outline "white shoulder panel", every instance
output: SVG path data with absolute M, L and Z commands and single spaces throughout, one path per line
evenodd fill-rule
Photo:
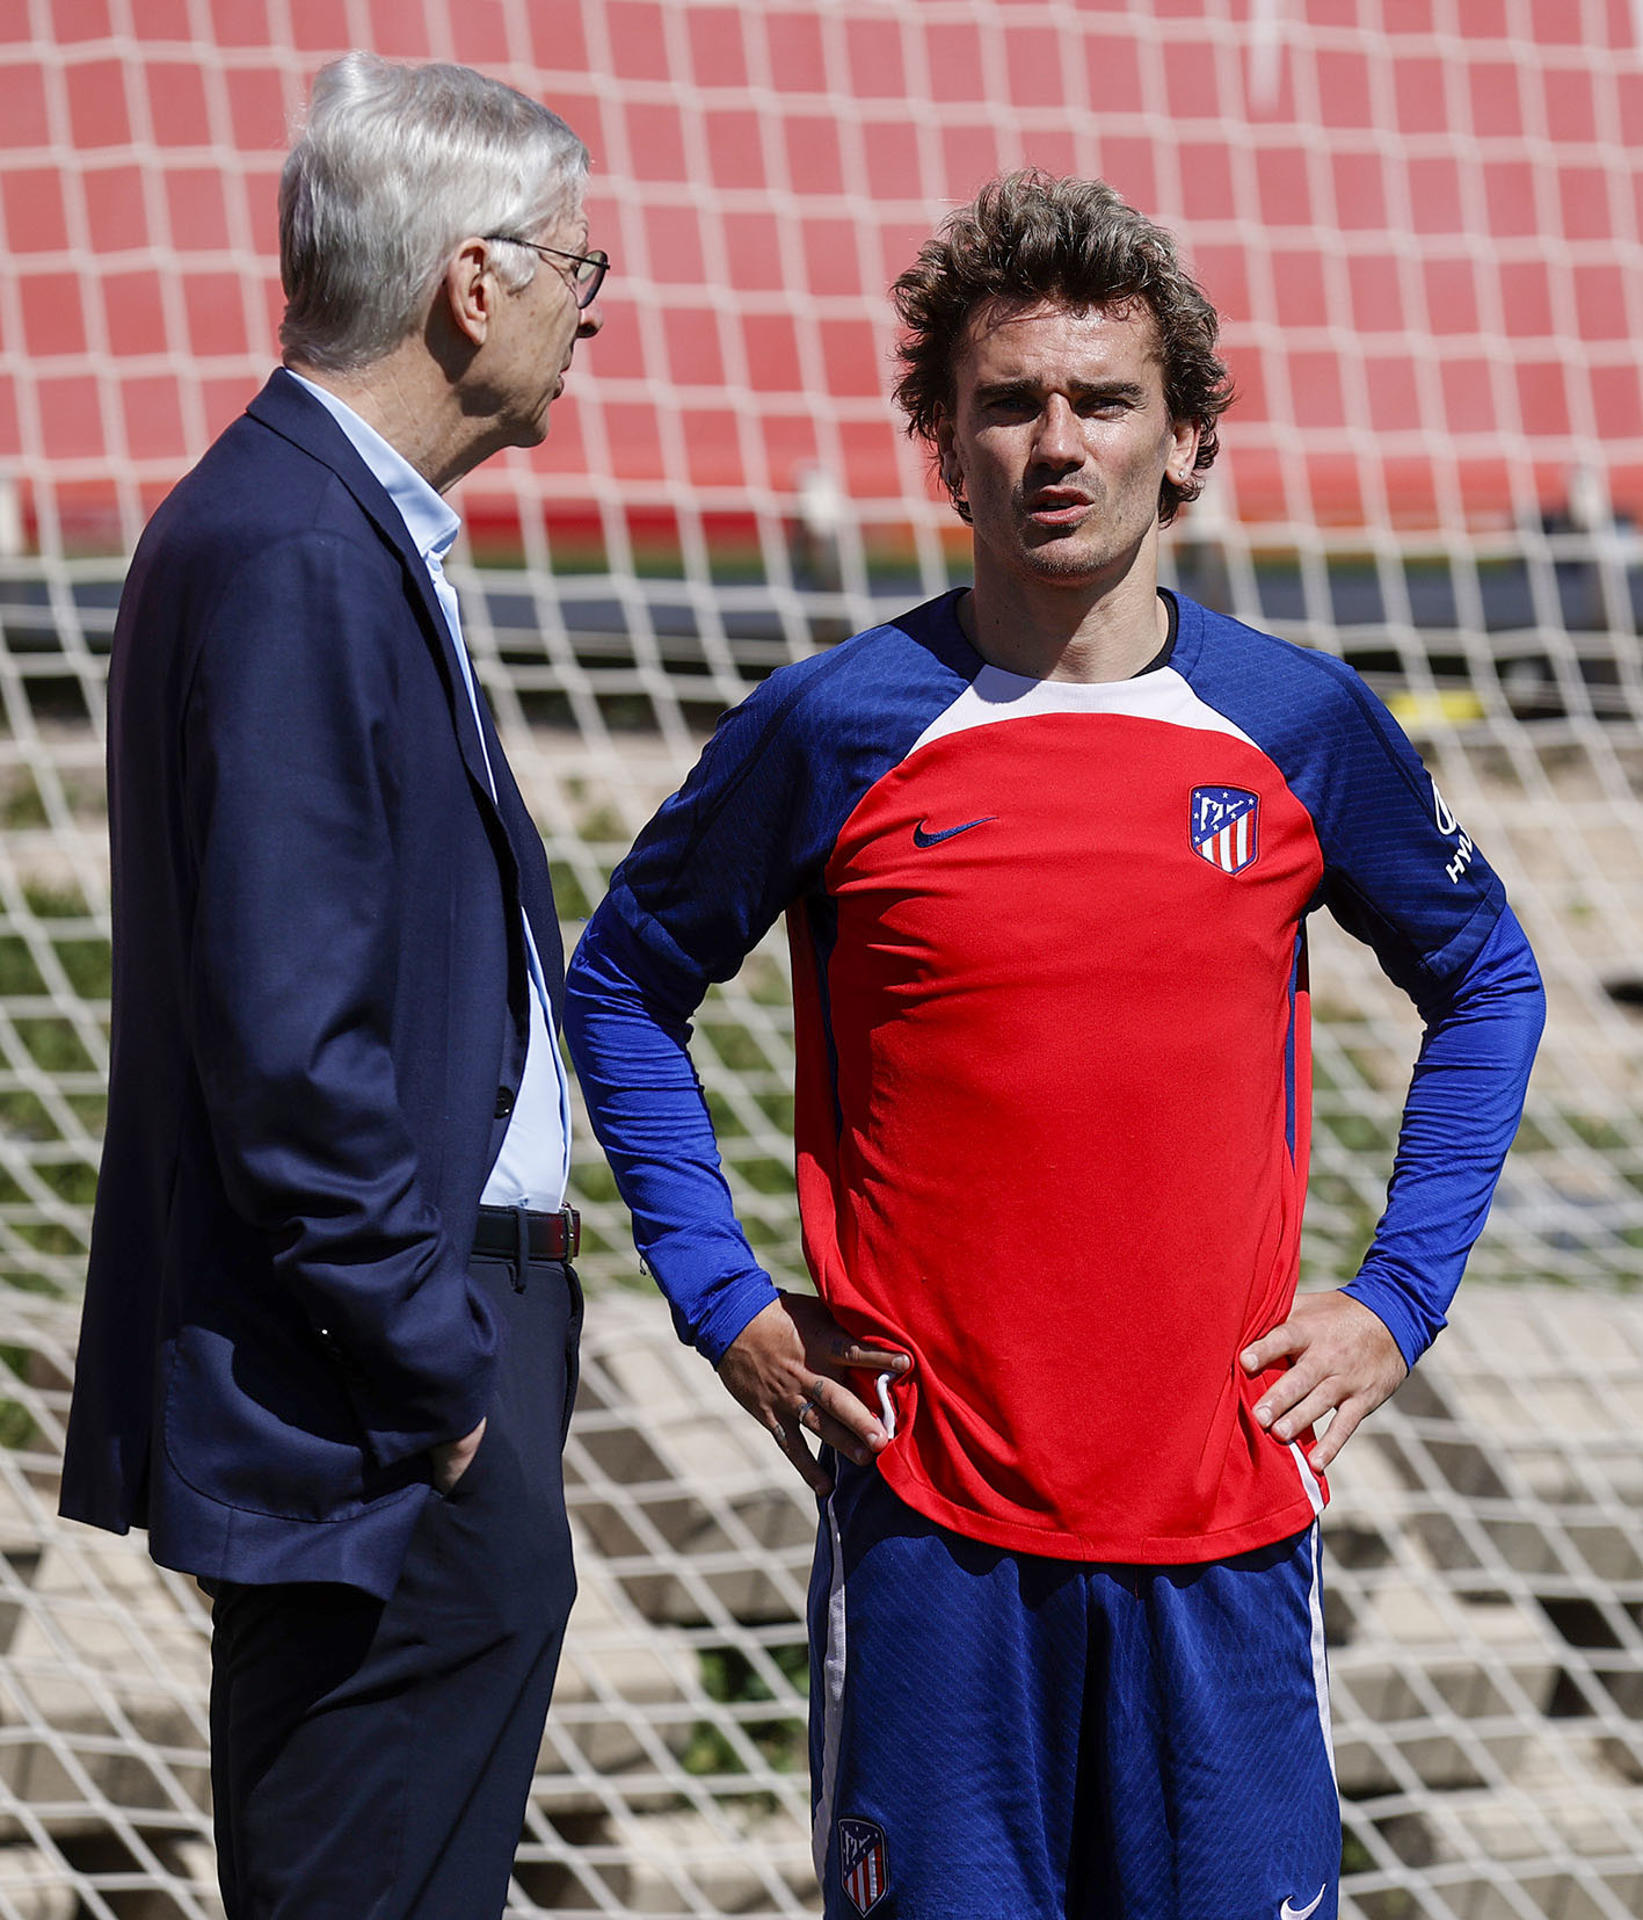
M 1124 681 L 1091 683 L 1027 678 L 990 665 L 984 666 L 966 690 L 925 729 L 909 752 L 915 752 L 932 742 L 977 727 L 1060 713 L 1126 716 L 1230 736 L 1254 747 L 1255 743 L 1230 720 L 1203 701 L 1179 672 L 1167 666 Z

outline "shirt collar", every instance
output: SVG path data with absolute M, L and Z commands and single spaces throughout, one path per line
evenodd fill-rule
M 458 516 L 413 466 L 385 439 L 340 398 L 287 367 L 286 371 L 332 414 L 374 477 L 378 480 L 395 505 L 418 552 L 429 566 L 441 566 L 462 526 Z

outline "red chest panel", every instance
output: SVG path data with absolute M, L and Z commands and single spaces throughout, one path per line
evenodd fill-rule
M 1257 1433 L 1252 1474 L 1223 1471 L 1243 1415 L 1229 1357 L 1293 1285 L 1301 1194 L 1287 1136 L 1305 1100 L 1293 1077 L 1297 927 L 1322 871 L 1312 824 L 1270 761 L 1242 736 L 1121 713 L 1068 711 L 965 727 L 920 745 L 867 792 L 840 832 L 826 874 L 837 926 L 814 998 L 800 985 L 801 1027 L 826 1010 L 832 1099 L 800 1103 L 801 1177 L 808 1245 L 824 1291 L 916 1355 L 903 1435 L 885 1461 L 892 1483 L 925 1512 L 999 1543 L 1090 1558 L 1207 1558 L 1301 1494 L 1285 1450 Z M 1157 1418 L 1159 1376 L 1169 1378 L 1170 1422 Z

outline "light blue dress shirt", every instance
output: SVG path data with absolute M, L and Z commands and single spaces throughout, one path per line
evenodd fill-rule
M 482 1195 L 483 1204 L 553 1211 L 562 1205 L 569 1171 L 570 1117 L 567 1075 L 554 1037 L 544 976 L 529 921 L 522 915 L 533 991 L 525 1069 L 503 1144 Z M 461 526 L 458 516 L 401 454 L 339 398 L 301 376 L 291 375 L 330 412 L 395 505 L 424 564 L 449 628 L 478 731 L 494 800 L 495 794 L 471 661 L 463 639 L 458 599 L 442 568 Z

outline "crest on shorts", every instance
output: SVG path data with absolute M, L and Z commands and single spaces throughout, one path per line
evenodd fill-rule
M 869 1820 L 853 1818 L 840 1818 L 837 1824 L 839 1844 L 839 1872 L 844 1892 L 858 1915 L 866 1916 L 875 1908 L 889 1890 L 887 1839 L 881 1827 Z
M 1243 789 L 1202 785 L 1192 790 L 1189 806 L 1189 834 L 1193 849 L 1201 858 L 1228 874 L 1237 875 L 1256 861 L 1258 850 L 1259 799 L 1255 793 Z

